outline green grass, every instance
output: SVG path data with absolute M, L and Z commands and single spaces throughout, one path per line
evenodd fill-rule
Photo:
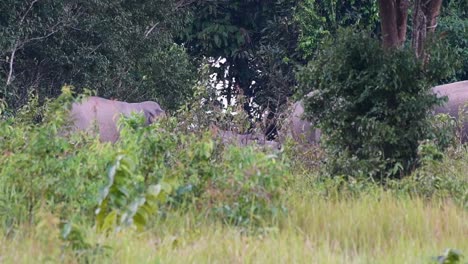
M 173 214 L 169 217 L 154 224 L 152 228 L 142 233 L 129 230 L 107 236 L 96 234 L 90 227 L 84 231 L 90 244 L 104 244 L 112 248 L 108 255 L 96 254 L 91 257 L 92 262 L 101 263 L 306 263 L 430 263 L 432 257 L 439 255 L 447 248 L 457 248 L 466 254 L 468 250 L 468 212 L 448 200 L 432 201 L 428 202 L 421 199 L 398 196 L 383 190 L 357 198 L 341 199 L 325 199 L 312 193 L 300 197 L 293 195 L 287 200 L 290 210 L 288 216 L 281 218 L 274 228 L 248 234 L 237 228 L 206 220 L 194 211 Z M 0 263 L 33 263 L 49 261 L 75 263 L 77 259 L 70 250 L 61 251 L 56 225 L 58 220 L 45 212 L 39 225 L 33 230 L 23 231 L 11 237 L 2 239 L 0 249 Z

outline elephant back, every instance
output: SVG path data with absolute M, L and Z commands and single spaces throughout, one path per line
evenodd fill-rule
M 448 100 L 444 105 L 436 107 L 434 110 L 436 114 L 442 113 L 447 114 L 455 118 L 459 121 L 462 120 L 463 122 L 463 130 L 462 141 L 467 143 L 468 139 L 468 81 L 462 81 L 433 87 L 432 90 L 438 97 L 447 96 Z M 461 109 L 465 113 L 463 117 L 459 117 L 459 113 Z

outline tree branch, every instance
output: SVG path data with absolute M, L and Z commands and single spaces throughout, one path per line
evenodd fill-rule
M 25 18 L 29 12 L 32 8 L 35 3 L 39 1 L 40 0 L 33 0 L 30 5 L 26 12 L 25 13 L 22 17 L 20 21 L 20 25 L 22 24 Z
M 26 43 L 38 40 L 41 40 L 49 37 L 54 34 L 58 32 L 58 29 L 55 29 L 51 32 L 50 32 L 47 34 L 43 36 L 39 37 L 32 38 L 24 41 L 22 44 L 23 47 Z
M 159 22 L 155 23 L 145 34 L 145 38 L 147 38 L 152 31 L 157 27 L 158 24 L 159 26 Z
M 195 0 L 182 0 L 178 1 L 175 5 L 175 10 L 182 8 L 191 4 L 197 1 Z
M 6 86 L 10 85 L 12 81 L 13 75 L 14 62 L 15 56 L 17 51 L 23 48 L 27 43 L 47 38 L 56 33 L 60 29 L 56 28 L 60 25 L 61 22 L 58 22 L 58 23 L 51 27 L 52 31 L 45 35 L 40 37 L 37 37 L 29 39 L 22 41 L 16 41 L 13 48 L 11 52 L 11 57 L 9 63 L 9 71 L 6 83 Z M 37 2 L 38 0 L 34 1 Z
M 13 65 L 16 51 L 18 50 L 18 42 L 15 42 L 15 44 L 12 51 L 10 60 L 9 65 L 9 72 L 6 83 L 7 86 L 11 84 L 13 71 Z

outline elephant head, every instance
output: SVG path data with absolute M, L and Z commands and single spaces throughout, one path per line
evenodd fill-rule
M 117 122 L 121 115 L 125 116 L 129 116 L 133 113 L 141 113 L 145 115 L 146 124 L 150 124 L 160 117 L 165 116 L 165 112 L 161 108 L 156 102 L 148 101 L 140 103 L 129 103 L 118 101 L 110 100 L 98 97 L 88 97 L 80 103 L 73 103 L 70 113 L 73 129 L 78 130 L 87 131 L 93 129 L 94 125 L 96 126 L 99 132 L 100 140 L 104 142 L 108 141 L 113 142 L 117 141 L 119 137 L 119 130 L 117 126 Z
M 439 97 L 443 96 L 447 96 L 448 100 L 445 104 L 434 109 L 435 114 L 443 113 L 451 116 L 455 118 L 459 121 L 463 121 L 462 142 L 468 142 L 468 116 L 462 117 L 459 116 L 459 111 L 461 108 L 464 112 L 464 109 L 468 109 L 468 80 L 433 87 L 432 90 Z
M 146 102 L 136 103 L 127 103 L 127 105 L 125 115 L 129 115 L 136 110 L 136 112 L 141 112 L 143 113 L 145 117 L 146 123 L 148 125 L 155 122 L 159 117 L 165 116 L 165 111 L 161 109 L 160 105 L 158 103 L 151 101 L 144 101 Z

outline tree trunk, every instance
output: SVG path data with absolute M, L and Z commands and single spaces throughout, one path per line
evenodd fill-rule
M 407 0 L 379 0 L 379 13 L 381 20 L 381 25 L 383 40 L 383 46 L 386 48 L 397 48 L 403 45 L 406 39 L 407 17 L 408 13 L 409 1 Z
M 427 37 L 427 33 L 433 33 L 437 25 L 437 17 L 439 17 L 442 0 L 415 0 L 415 3 L 413 15 L 413 22 L 412 45 L 415 53 L 418 58 L 425 58 L 424 47 L 424 43 Z

